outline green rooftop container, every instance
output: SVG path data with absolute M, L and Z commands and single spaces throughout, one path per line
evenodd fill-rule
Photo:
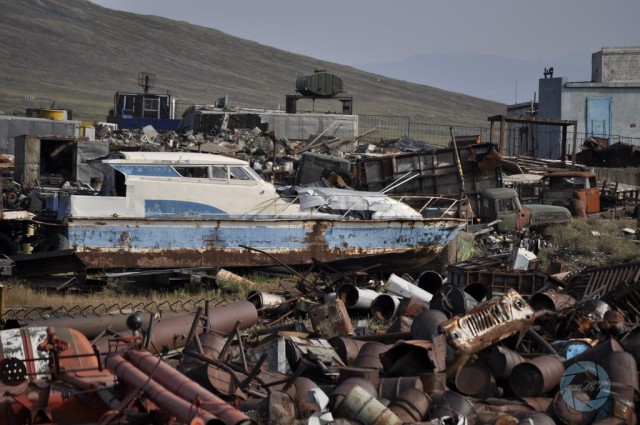
M 296 81 L 296 91 L 305 96 L 320 98 L 329 98 L 337 95 L 343 92 L 343 82 L 340 77 L 332 73 L 327 72 L 323 70 L 317 70 L 312 74 L 299 76 Z

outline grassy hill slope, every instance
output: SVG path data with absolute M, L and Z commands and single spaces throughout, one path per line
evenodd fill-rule
M 30 107 L 49 107 L 54 100 L 57 106 L 73 109 L 75 115 L 100 118 L 107 116 L 115 91 L 139 91 L 137 80 L 138 72 L 149 72 L 157 75 L 155 92 L 170 92 L 184 103 L 213 103 L 217 97 L 229 95 L 230 105 L 261 108 L 284 108 L 286 94 L 295 94 L 295 79 L 320 67 L 341 76 L 348 96 L 353 96 L 354 113 L 410 116 L 415 122 L 454 125 L 486 126 L 488 116 L 507 112 L 504 104 L 388 78 L 345 66 L 291 53 L 228 35 L 216 30 L 159 17 L 139 15 L 107 9 L 84 0 L 0 0 L 0 110 L 11 113 Z M 340 110 L 340 104 L 336 100 L 316 103 L 315 111 Z M 311 109 L 310 103 L 299 103 L 299 109 Z

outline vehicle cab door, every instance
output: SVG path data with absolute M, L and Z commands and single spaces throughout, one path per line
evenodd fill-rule
M 522 207 L 517 197 L 509 197 L 507 198 L 495 199 L 496 218 L 502 221 L 498 225 L 498 231 L 509 232 L 522 229 L 524 227 L 529 223 L 530 217 L 530 212 Z

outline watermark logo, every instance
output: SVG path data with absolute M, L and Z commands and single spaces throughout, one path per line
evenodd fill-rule
M 563 398 L 569 407 L 580 412 L 590 412 L 599 409 L 607 400 L 610 394 L 611 384 L 607 373 L 602 367 L 595 363 L 590 361 L 580 361 L 568 367 L 561 378 L 560 389 Z M 585 401 L 579 399 L 573 391 L 581 391 L 591 395 L 591 400 Z

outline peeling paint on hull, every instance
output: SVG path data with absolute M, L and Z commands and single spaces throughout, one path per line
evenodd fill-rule
M 69 245 L 89 268 L 165 268 L 215 266 L 230 267 L 262 266 L 276 264 L 274 260 L 265 255 L 240 247 L 244 245 L 262 250 L 272 255 L 284 264 L 293 265 L 311 264 L 311 257 L 327 263 L 351 263 L 355 266 L 379 265 L 379 269 L 404 267 L 426 264 L 455 238 L 466 222 L 456 219 L 389 220 L 259 219 L 218 219 L 83 219 L 73 218 L 66 227 Z

